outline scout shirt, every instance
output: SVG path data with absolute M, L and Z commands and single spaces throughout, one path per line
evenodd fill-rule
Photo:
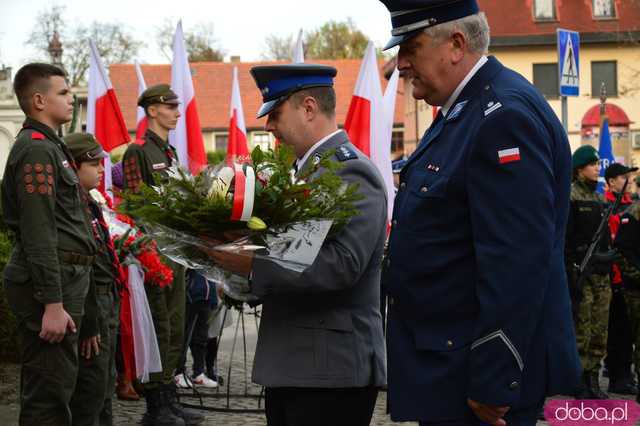
M 153 131 L 148 128 L 143 139 L 129 145 L 124 155 L 123 161 L 124 183 L 124 188 L 136 191 L 138 191 L 141 184 L 151 185 L 155 184 L 153 176 L 154 173 L 166 174 L 168 169 L 177 159 L 177 155 L 175 149 Z
M 28 268 L 34 288 L 34 298 L 43 304 L 60 303 L 62 298 L 59 252 L 70 252 L 92 257 L 96 252 L 96 244 L 86 211 L 86 198 L 82 197 L 78 178 L 75 171 L 73 159 L 67 147 L 53 129 L 31 118 L 27 118 L 12 148 L 6 165 L 2 187 L 2 206 L 5 224 L 16 233 L 16 242 L 9 265 L 14 264 Z

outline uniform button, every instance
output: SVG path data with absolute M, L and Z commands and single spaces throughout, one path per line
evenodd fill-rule
M 424 186 L 423 187 L 422 186 L 420 190 L 423 194 L 424 193 L 428 192 L 428 187 Z
M 400 185 L 400 189 L 404 189 L 406 187 L 406 183 L 404 182 L 403 181 Z
M 393 220 L 392 223 L 392 224 L 395 228 L 397 225 L 397 220 Z
M 520 384 L 516 381 L 512 382 L 509 386 L 510 391 L 511 390 L 515 390 L 518 389 L 519 385 Z
M 452 348 L 454 344 L 451 340 L 448 340 L 446 343 L 446 344 L 448 348 Z
M 395 302 L 393 297 L 389 297 L 388 299 L 388 303 L 390 306 L 394 305 Z

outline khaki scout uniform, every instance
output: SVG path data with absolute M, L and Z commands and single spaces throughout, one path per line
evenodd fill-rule
M 82 195 L 70 152 L 54 130 L 28 117 L 9 155 L 2 185 L 2 206 L 5 223 L 16 233 L 16 243 L 10 260 L 4 271 L 4 285 L 9 304 L 18 321 L 18 330 L 21 343 L 22 375 L 20 425 L 49 425 L 62 426 L 71 424 L 70 402 L 78 374 L 78 334 L 68 332 L 59 344 L 50 344 L 39 337 L 45 304 L 61 302 L 79 329 L 84 312 L 85 299 L 89 288 L 91 266 L 95 260 L 96 245 L 89 220 L 86 214 L 86 198 Z M 97 335 L 97 330 L 87 330 L 89 334 Z
M 87 304 L 85 317 L 95 321 L 101 338 L 100 353 L 89 359 L 81 357 L 77 382 L 71 404 L 74 426 L 92 425 L 109 426 L 113 425 L 112 406 L 112 397 L 114 393 L 116 376 L 115 365 L 115 356 L 117 336 L 117 329 L 119 322 L 119 295 L 117 285 L 119 274 L 119 266 L 107 224 L 104 219 L 101 207 L 88 195 L 88 206 L 98 250 L 93 269 L 90 294 L 95 298 L 95 303 Z M 64 137 L 78 166 L 83 162 L 107 156 L 92 135 L 75 133 Z M 86 320 L 80 331 L 81 339 L 91 337 L 85 330 Z

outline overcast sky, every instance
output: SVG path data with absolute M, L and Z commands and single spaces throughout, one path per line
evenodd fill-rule
M 81 21 L 88 23 L 93 21 L 122 23 L 132 31 L 138 39 L 146 41 L 139 60 L 144 63 L 165 63 L 166 59 L 159 52 L 154 36 L 156 27 L 167 17 L 175 21 L 182 17 L 185 32 L 200 22 L 213 22 L 215 36 L 228 56 L 239 55 L 243 61 L 258 61 L 265 47 L 264 40 L 269 33 L 284 36 L 298 33 L 299 29 L 312 30 L 330 19 L 341 21 L 351 17 L 356 25 L 361 30 L 379 47 L 385 44 L 391 29 L 389 16 L 383 4 L 378 0 L 320 0 L 316 1 L 294 0 L 211 0 L 207 1 L 197 0 L 150 1 L 145 0 L 53 0 L 53 4 L 66 6 L 66 16 L 70 23 Z M 35 53 L 25 45 L 27 36 L 35 24 L 35 15 L 49 4 L 52 0 L 0 0 L 0 64 L 12 66 L 14 71 L 34 57 Z

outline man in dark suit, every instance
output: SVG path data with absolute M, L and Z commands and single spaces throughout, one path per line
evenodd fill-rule
M 546 395 L 572 392 L 579 379 L 579 365 L 563 258 L 570 185 L 571 159 L 567 136 L 548 103 L 527 80 L 486 55 L 489 42 L 489 26 L 475 0 L 381 0 L 391 13 L 393 37 L 387 47 L 399 45 L 398 67 L 413 83 L 413 97 L 441 107 L 440 112 L 401 172 L 383 281 L 390 295 L 388 325 L 389 407 L 393 421 L 417 420 L 424 424 L 457 424 L 534 425 Z
M 220 254 L 218 259 L 227 269 L 250 276 L 251 292 L 261 298 L 263 307 L 253 372 L 253 381 L 266 386 L 265 403 L 268 426 L 366 426 L 370 423 L 379 387 L 386 383 L 382 321 L 380 310 L 380 267 L 386 235 L 386 194 L 384 184 L 374 164 L 351 144 L 346 133 L 338 129 L 335 120 L 335 93 L 332 86 L 336 70 L 331 67 L 307 64 L 254 67 L 251 72 L 264 98 L 258 117 L 268 115 L 266 127 L 282 143 L 293 147 L 297 158 L 295 169 L 298 174 L 317 162 L 324 153 L 335 150 L 332 159 L 344 165 L 337 173 L 347 183 L 357 183 L 364 198 L 354 204 L 358 213 L 338 234 L 327 238 L 313 264 L 300 274 L 265 260 Z

